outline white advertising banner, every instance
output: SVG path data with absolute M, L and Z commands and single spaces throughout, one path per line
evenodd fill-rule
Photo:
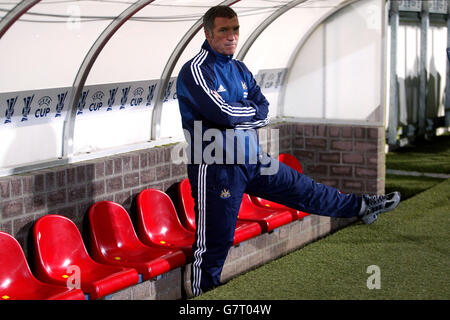
M 51 121 L 64 121 L 69 107 L 72 87 L 65 88 L 46 89 L 6 93 L 0 93 L 0 128 L 11 128 L 21 126 L 39 124 Z M 120 112 L 140 110 L 154 106 L 156 90 L 159 83 L 158 79 L 132 82 L 95 85 L 85 86 L 78 101 L 76 113 L 77 117 L 87 117 L 96 116 L 108 112 Z M 287 69 L 271 69 L 269 70 L 261 70 L 255 77 L 263 92 L 278 91 L 282 85 Z M 164 94 L 164 103 L 176 98 L 176 78 L 172 77 Z
M 72 88 L 68 87 L 66 88 L 48 89 L 7 93 L 0 93 L 0 128 L 14 127 L 27 125 L 40 124 L 51 121 L 57 121 L 64 120 L 69 107 L 70 99 Z M 153 107 L 155 100 L 154 96 L 156 92 L 157 80 L 150 80 L 125 83 L 94 85 L 84 87 L 77 105 L 77 109 L 76 113 L 77 117 L 87 117 L 99 115 L 105 112 L 121 112 L 137 110 Z M 169 91 L 168 99 L 171 98 Z
M 285 77 L 287 72 L 287 68 L 282 68 L 278 69 L 272 69 L 260 70 L 255 77 L 255 79 L 260 87 L 263 93 L 268 92 L 279 91 L 282 86 L 283 86 Z

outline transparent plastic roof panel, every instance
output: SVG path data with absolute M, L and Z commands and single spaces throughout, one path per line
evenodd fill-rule
M 0 69 L 10 76 L 0 78 L 0 92 L 4 92 L 72 86 L 76 74 L 85 56 L 95 41 L 108 24 L 129 5 L 126 1 L 66 1 L 44 0 L 34 5 L 15 23 L 11 27 L 0 40 Z
M 317 27 L 316 23 L 324 16 L 338 7 L 342 0 L 321 0 L 317 1 L 311 0 L 297 0 L 286 2 L 274 10 L 265 22 L 266 25 L 260 30 L 255 30 L 255 33 L 247 42 L 245 50 L 239 53 L 239 58 L 243 59 L 249 68 L 256 74 L 260 75 L 257 78 L 271 105 L 270 112 L 271 117 L 282 116 L 286 116 L 283 112 L 283 95 L 290 85 L 287 78 L 294 54 L 299 44 L 306 40 L 305 36 Z M 320 95 L 320 88 L 318 88 L 317 95 Z
M 287 66 L 288 70 L 285 91 L 280 102 L 280 115 L 287 117 L 302 118 L 309 121 L 342 122 L 350 123 L 355 122 L 374 123 L 379 124 L 383 122 L 384 104 L 382 78 L 385 68 L 383 61 L 384 39 L 384 27 L 383 23 L 385 9 L 382 1 L 374 0 L 365 1 L 335 1 L 333 6 L 322 12 L 322 16 L 316 16 L 309 22 L 315 24 L 308 30 L 303 29 L 297 36 L 296 48 L 285 50 L 286 56 L 280 53 L 281 64 L 288 58 Z M 280 29 L 277 34 L 283 34 Z M 311 10 L 307 9 L 305 14 Z
M 306 1 L 298 0 L 296 1 L 286 2 L 286 4 L 297 3 L 294 7 L 290 8 L 286 11 L 281 11 L 273 17 L 276 19 L 272 21 L 254 42 L 245 57 L 244 61 L 249 67 L 254 70 L 274 68 L 287 68 L 290 56 L 295 49 L 297 45 L 308 30 L 327 12 L 339 5 L 344 0 L 332 0 Z M 282 6 L 276 9 L 281 10 Z

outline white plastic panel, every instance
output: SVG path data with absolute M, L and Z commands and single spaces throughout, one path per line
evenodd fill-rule
M 7 167 L 16 165 L 18 163 L 26 163 L 54 159 L 58 158 L 61 154 L 62 134 L 63 121 L 65 114 L 64 103 L 70 91 L 70 86 L 65 88 L 36 90 L 6 93 L 0 93 L 0 135 L 2 139 L 0 146 L 0 167 Z
M 382 65 L 382 29 L 381 0 L 368 0 L 358 2 L 339 12 L 326 22 L 326 82 L 325 86 L 326 92 L 325 119 L 343 119 L 377 121 L 381 121 L 381 94 L 380 90 Z
M 85 86 L 82 93 L 81 101 L 77 109 L 76 121 L 75 125 L 74 148 L 76 154 L 95 152 L 110 148 L 145 142 L 149 140 L 149 136 L 152 116 L 152 112 L 155 102 L 155 93 L 158 82 L 156 81 L 140 81 L 98 85 Z
M 387 24 L 385 38 L 386 36 L 385 46 L 386 44 L 386 51 L 385 49 L 386 54 L 385 58 L 386 68 L 386 72 L 384 76 L 385 78 L 385 87 L 386 93 L 384 99 L 385 110 L 384 117 L 384 123 L 386 128 L 388 128 L 389 120 L 390 95 L 390 87 L 391 83 L 390 76 L 390 71 L 389 73 L 391 62 L 391 28 L 389 24 Z M 387 22 L 388 20 L 390 18 L 387 18 Z
M 296 59 L 301 62 L 293 66 L 290 71 L 289 77 L 286 81 L 286 93 L 282 108 L 283 115 L 288 116 L 292 116 L 306 118 L 324 118 L 324 70 L 323 64 L 324 58 L 324 52 L 323 48 L 324 38 L 323 26 L 321 25 L 311 36 L 305 44 Z
M 177 100 L 172 100 L 164 104 L 161 115 L 161 138 L 168 138 L 183 137 L 183 132 L 181 120 L 181 117 Z
M 0 129 L 0 135 L 2 138 L 2 142 L 0 145 L 0 168 L 13 167 L 20 165 L 26 165 L 42 161 L 58 159 L 60 152 L 60 148 L 62 141 L 62 122 L 57 123 L 53 123 L 41 126 L 29 126 L 17 128 L 14 130 Z
M 382 1 L 376 0 L 356 1 L 346 6 L 330 17 L 318 28 L 314 32 L 300 51 L 293 61 L 287 81 L 282 115 L 301 118 L 319 118 L 327 121 L 338 120 L 381 122 L 383 113 L 381 100 L 382 48 Z

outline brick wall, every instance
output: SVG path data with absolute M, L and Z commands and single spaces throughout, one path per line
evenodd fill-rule
M 30 238 L 33 223 L 40 217 L 47 214 L 61 214 L 73 220 L 83 234 L 86 234 L 86 215 L 90 206 L 97 201 L 110 200 L 121 203 L 130 213 L 134 197 L 143 189 L 154 188 L 165 191 L 186 177 L 186 166 L 172 164 L 170 157 L 173 144 L 160 147 L 112 156 L 79 163 L 0 178 L 0 230 L 12 234 L 22 246 L 29 261 L 31 261 Z M 384 128 L 380 127 L 337 125 L 316 125 L 297 123 L 280 123 L 266 128 L 268 151 L 275 142 L 270 129 L 278 129 L 279 152 L 288 152 L 295 155 L 302 163 L 304 172 L 319 182 L 336 187 L 345 192 L 357 192 L 380 193 L 384 192 Z M 253 249 L 246 249 L 244 258 L 251 262 L 245 264 L 239 261 L 240 268 L 230 271 L 229 260 L 225 270 L 228 277 L 266 261 L 312 240 L 316 236 L 310 232 L 319 225 L 322 218 L 316 219 L 310 216 L 306 220 L 310 228 L 301 236 L 305 239 L 289 240 L 296 243 L 287 249 L 283 249 L 284 241 L 296 237 L 290 230 L 286 239 L 273 240 L 273 235 L 263 235 L 245 245 Z M 139 289 L 135 288 L 119 294 L 130 298 L 147 296 L 151 298 L 178 297 L 179 293 L 161 291 L 153 288 L 158 288 L 157 284 L 140 284 Z M 325 233 L 343 225 L 329 219 Z M 270 248 L 271 255 L 263 254 Z M 253 241 L 259 243 L 252 246 Z
M 385 131 L 383 127 L 340 125 L 328 125 L 320 124 L 316 125 L 297 123 L 284 123 L 271 127 L 279 129 L 279 153 L 288 152 L 294 155 L 300 160 L 305 173 L 317 181 L 334 187 L 344 192 L 367 193 L 384 193 L 385 161 L 384 145 L 385 141 Z M 270 141 L 270 133 L 266 134 Z
M 110 200 L 121 204 L 130 211 L 132 201 L 141 190 L 148 188 L 155 188 L 161 190 L 166 190 L 175 183 L 186 177 L 186 166 L 171 164 L 170 155 L 171 146 L 165 146 L 142 151 L 128 153 L 60 167 L 37 171 L 26 174 L 0 178 L 0 230 L 14 235 L 27 253 L 29 245 L 28 239 L 33 223 L 40 217 L 47 214 L 60 214 L 72 219 L 84 234 L 85 218 L 89 207 L 97 201 Z

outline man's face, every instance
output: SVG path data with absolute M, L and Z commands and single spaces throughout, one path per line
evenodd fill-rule
M 211 35 L 206 29 L 205 31 L 205 35 L 207 39 L 210 46 L 216 51 L 224 55 L 230 55 L 234 54 L 238 43 L 239 35 L 239 24 L 237 16 L 230 19 L 223 17 L 216 17 L 214 21 L 214 27 Z

